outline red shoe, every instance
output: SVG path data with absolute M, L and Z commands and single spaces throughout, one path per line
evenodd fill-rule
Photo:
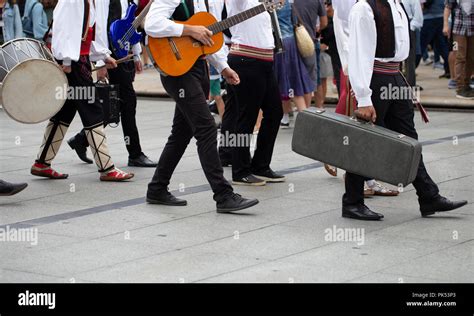
M 66 179 L 68 178 L 68 174 L 62 174 L 57 172 L 50 167 L 50 166 L 36 162 L 31 168 L 31 174 L 36 176 L 49 178 L 52 179 Z
M 101 174 L 100 179 L 102 181 L 116 182 L 120 182 L 128 180 L 134 177 L 134 174 L 125 172 L 117 168 L 115 168 L 108 172 L 106 172 Z

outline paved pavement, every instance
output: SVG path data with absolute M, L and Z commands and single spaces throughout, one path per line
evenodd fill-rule
M 279 131 L 272 168 L 287 174 L 288 182 L 259 188 L 237 187 L 237 191 L 247 196 L 258 197 L 261 202 L 258 206 L 238 215 L 217 214 L 210 189 L 201 170 L 194 141 L 190 145 L 173 178 L 171 189 L 188 200 L 189 206 L 180 208 L 146 205 L 144 201 L 146 186 L 154 170 L 126 168 L 127 158 L 120 128 L 107 130 L 112 155 L 117 166 L 136 172 L 136 178 L 130 183 L 100 183 L 95 167 L 81 163 L 67 145 L 63 146 L 54 164 L 59 171 L 70 173 L 70 178 L 63 181 L 39 179 L 28 174 L 40 144 L 44 125 L 20 125 L 7 118 L 4 112 L 0 110 L 0 178 L 10 181 L 27 181 L 30 187 L 18 196 L 0 198 L 0 237 L 10 232 L 8 241 L 0 241 L 0 282 L 351 282 L 474 282 L 474 188 L 474 136 L 473 113 L 431 112 L 432 123 L 424 125 L 417 113 L 416 121 L 421 140 L 427 142 L 424 153 L 427 166 L 444 195 L 450 198 L 469 200 L 469 205 L 452 213 L 423 220 L 418 212 L 415 192 L 411 186 L 398 198 L 371 198 L 367 204 L 386 215 L 383 222 L 359 222 L 341 218 L 342 174 L 337 178 L 329 178 L 319 163 L 297 155 L 290 150 L 292 129 Z M 144 152 L 157 159 L 169 133 L 174 105 L 167 100 L 142 99 L 139 103 L 138 118 Z M 13 232 L 31 232 L 26 242 L 14 242 Z M 77 116 L 66 136 L 71 136 L 81 128 Z
M 445 72 L 443 70 L 435 69 L 431 66 L 420 65 L 417 71 L 417 84 L 425 89 L 419 93 L 422 104 L 427 107 L 436 108 L 449 108 L 474 109 L 474 101 L 470 100 L 462 100 L 455 97 L 455 90 L 449 90 L 447 86 L 448 84 L 448 79 L 439 79 L 438 77 Z M 166 97 L 167 95 L 161 84 L 159 73 L 154 69 L 148 69 L 136 77 L 135 87 L 139 95 L 144 96 L 157 96 Z M 326 103 L 333 104 L 337 103 L 337 89 L 330 81 Z

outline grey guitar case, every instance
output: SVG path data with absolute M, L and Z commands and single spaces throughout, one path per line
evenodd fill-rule
M 388 129 L 368 123 L 359 121 L 351 117 L 312 108 L 299 113 L 296 120 L 292 143 L 293 151 L 303 156 L 314 159 L 362 176 L 383 181 L 397 186 L 401 185 L 405 186 L 413 182 L 416 176 L 421 156 L 422 146 L 417 140 L 397 133 Z

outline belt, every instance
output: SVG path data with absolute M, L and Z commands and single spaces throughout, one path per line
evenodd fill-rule
M 392 75 L 399 74 L 400 67 L 401 63 L 399 62 L 381 62 L 375 59 L 373 72 L 379 74 L 383 74 Z
M 230 50 L 230 54 L 233 55 L 248 57 L 257 59 L 265 61 L 269 61 L 272 62 L 274 58 L 274 53 L 273 49 L 263 49 L 245 45 L 239 44 L 232 44 Z

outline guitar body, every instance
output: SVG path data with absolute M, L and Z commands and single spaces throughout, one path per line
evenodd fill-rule
M 110 27 L 110 42 L 113 48 L 113 52 L 115 53 L 116 57 L 121 58 L 127 57 L 132 46 L 140 42 L 142 38 L 142 33 L 137 32 L 133 25 L 135 18 L 135 14 L 138 8 L 136 4 L 131 4 L 127 10 L 127 13 L 125 18 L 121 20 L 117 20 L 112 23 Z
M 156 67 L 163 75 L 176 76 L 181 76 L 188 72 L 199 58 L 204 55 L 212 54 L 220 50 L 224 43 L 224 38 L 222 33 L 218 33 L 212 36 L 214 43 L 213 47 L 205 46 L 198 41 L 190 37 L 156 38 L 149 36 L 148 41 L 148 47 L 150 54 L 154 61 Z M 209 26 L 217 22 L 214 16 L 206 12 L 199 12 L 194 15 L 188 20 L 184 22 L 175 22 L 188 25 L 194 25 Z

